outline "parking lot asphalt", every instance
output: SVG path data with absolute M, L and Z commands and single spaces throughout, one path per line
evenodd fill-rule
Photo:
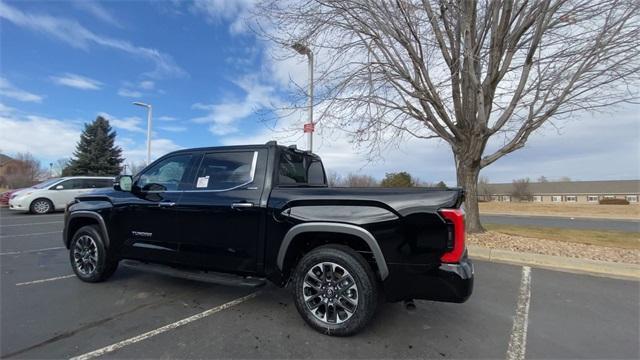
M 16 214 L 0 209 L 0 358 L 90 358 L 99 356 L 107 358 L 504 358 L 639 358 L 640 298 L 640 282 L 635 282 L 537 269 L 477 261 L 474 293 L 468 302 L 459 305 L 416 300 L 417 310 L 409 311 L 400 303 L 381 305 L 375 318 L 363 332 L 348 338 L 335 338 L 322 335 L 309 328 L 298 315 L 288 290 L 268 285 L 259 289 L 220 286 L 138 272 L 122 266 L 109 281 L 97 284 L 86 284 L 72 276 L 67 253 L 61 242 L 62 214 L 37 216 Z
M 611 230 L 627 232 L 640 232 L 640 219 L 636 220 L 610 219 L 575 218 L 569 217 L 547 216 L 511 215 L 504 215 L 482 214 L 480 217 L 483 224 L 515 225 L 539 227 L 565 228 L 570 229 L 597 230 Z

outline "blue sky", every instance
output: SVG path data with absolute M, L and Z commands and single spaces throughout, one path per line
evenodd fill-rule
M 193 3 L 182 1 L 56 1 L 0 2 L 1 39 L 0 72 L 0 151 L 9 154 L 30 151 L 44 163 L 71 156 L 83 124 L 102 114 L 110 119 L 128 162 L 141 162 L 145 155 L 146 114 L 144 109 L 131 105 L 132 100 L 148 102 L 154 106 L 153 157 L 179 148 L 260 142 L 275 138 L 304 148 L 306 143 L 301 134 L 282 138 L 281 134 L 272 132 L 259 113 L 268 112 L 285 94 L 291 79 L 304 84 L 306 73 L 304 58 L 298 56 L 279 62 L 269 56 L 269 45 L 259 40 L 247 29 L 243 20 L 253 2 L 216 0 Z M 514 178 L 546 176 L 550 178 L 565 176 L 584 180 L 640 177 L 640 129 L 637 106 L 628 106 L 598 114 L 582 114 L 576 119 L 546 127 L 533 137 L 528 147 L 499 161 L 484 172 L 492 181 L 509 181 Z M 407 170 L 426 181 L 444 180 L 452 186 L 455 182 L 455 173 L 449 149 L 443 142 L 415 140 L 387 153 L 382 161 L 367 164 L 365 155 L 344 136 L 319 130 L 315 150 L 324 158 L 327 167 L 340 173 L 359 172 L 381 177 L 387 172 Z M 295 120 L 302 126 L 304 113 Z

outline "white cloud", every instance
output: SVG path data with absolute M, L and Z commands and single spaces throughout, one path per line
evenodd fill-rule
M 154 81 L 146 80 L 145 81 L 141 81 L 138 85 L 141 89 L 148 90 L 153 90 L 155 86 L 155 82 Z
M 214 104 L 207 104 L 197 103 L 192 106 L 193 109 L 208 111 L 208 114 L 191 120 L 197 123 L 206 123 L 210 124 L 209 131 L 216 135 L 226 135 L 234 133 L 238 131 L 237 122 L 245 118 L 261 109 L 273 107 L 273 100 L 272 95 L 275 90 L 273 87 L 266 85 L 260 83 L 256 77 L 252 76 L 247 76 L 235 82 L 236 85 L 242 89 L 245 94 L 242 99 L 236 99 Z
M 151 155 L 152 161 L 170 152 L 182 149 L 183 147 L 175 143 L 170 139 L 162 138 L 157 138 L 151 140 Z M 118 145 L 123 148 L 123 154 L 126 163 L 136 163 L 145 162 L 147 151 L 145 143 L 139 144 L 139 146 L 133 147 L 129 144 L 118 142 Z
M 125 88 L 120 88 L 117 93 L 119 96 L 133 98 L 138 98 L 142 97 L 142 93 L 138 91 Z
M 98 1 L 90 0 L 77 0 L 72 2 L 75 7 L 86 12 L 90 14 L 96 18 L 104 22 L 117 27 L 122 27 L 122 25 L 118 19 Z
M 26 102 L 34 102 L 38 103 L 42 102 L 43 96 L 34 94 L 21 89 L 17 88 L 10 82 L 4 77 L 0 77 L 0 95 L 11 98 L 15 100 Z
M 138 117 L 134 116 L 132 117 L 118 118 L 111 115 L 103 112 L 98 114 L 108 120 L 109 120 L 110 125 L 117 129 L 119 129 L 131 132 L 143 133 L 146 134 L 146 129 L 141 127 L 142 120 Z
M 9 114 L 4 112 L 0 117 L 0 142 L 3 152 L 11 154 L 19 152 L 29 152 L 38 158 L 44 157 L 50 159 L 67 157 L 71 156 L 79 139 L 80 131 L 77 125 L 67 121 L 31 115 L 23 115 L 14 110 Z
M 255 4 L 255 0 L 201 0 L 193 3 L 190 8 L 191 12 L 198 14 L 203 15 L 207 21 L 211 23 L 217 23 L 223 20 L 231 22 L 229 28 L 230 32 L 234 34 L 247 32 L 248 31 L 245 20 Z
M 78 89 L 85 90 L 99 90 L 103 84 L 99 81 L 94 79 L 79 75 L 70 73 L 66 73 L 59 76 L 51 76 L 51 80 L 60 85 L 71 87 Z
M 159 129 L 170 132 L 183 132 L 187 130 L 188 129 L 184 126 L 160 126 Z
M 160 116 L 159 115 L 158 120 L 162 121 L 166 121 L 168 122 L 177 120 L 178 119 L 172 116 Z
M 92 46 L 99 46 L 121 51 L 140 58 L 146 59 L 154 64 L 154 69 L 144 75 L 154 78 L 183 77 L 188 76 L 186 72 L 174 62 L 171 56 L 154 49 L 134 45 L 128 41 L 99 35 L 89 30 L 74 20 L 65 18 L 55 17 L 43 14 L 27 13 L 9 5 L 4 2 L 0 2 L 0 17 L 16 25 L 30 29 L 34 31 L 44 33 L 66 43 L 70 46 L 87 50 Z

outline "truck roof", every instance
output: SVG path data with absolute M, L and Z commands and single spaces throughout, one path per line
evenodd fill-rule
M 277 144 L 277 141 L 270 141 L 264 144 L 238 145 L 221 146 L 205 147 L 191 148 L 183 149 L 172 152 L 172 154 L 184 152 L 195 151 L 203 151 L 226 150 L 241 150 L 262 149 L 274 147 L 287 151 L 294 151 L 302 154 L 306 154 L 316 158 L 320 158 L 317 154 L 304 150 L 297 149 L 296 145 L 286 146 Z

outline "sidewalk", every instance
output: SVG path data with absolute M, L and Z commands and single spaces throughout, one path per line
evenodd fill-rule
M 469 256 L 473 259 L 530 266 L 548 268 L 555 270 L 604 276 L 625 279 L 636 280 L 640 280 L 640 265 L 599 261 L 558 256 L 536 254 L 510 251 L 506 250 L 489 248 L 472 245 L 468 245 Z

